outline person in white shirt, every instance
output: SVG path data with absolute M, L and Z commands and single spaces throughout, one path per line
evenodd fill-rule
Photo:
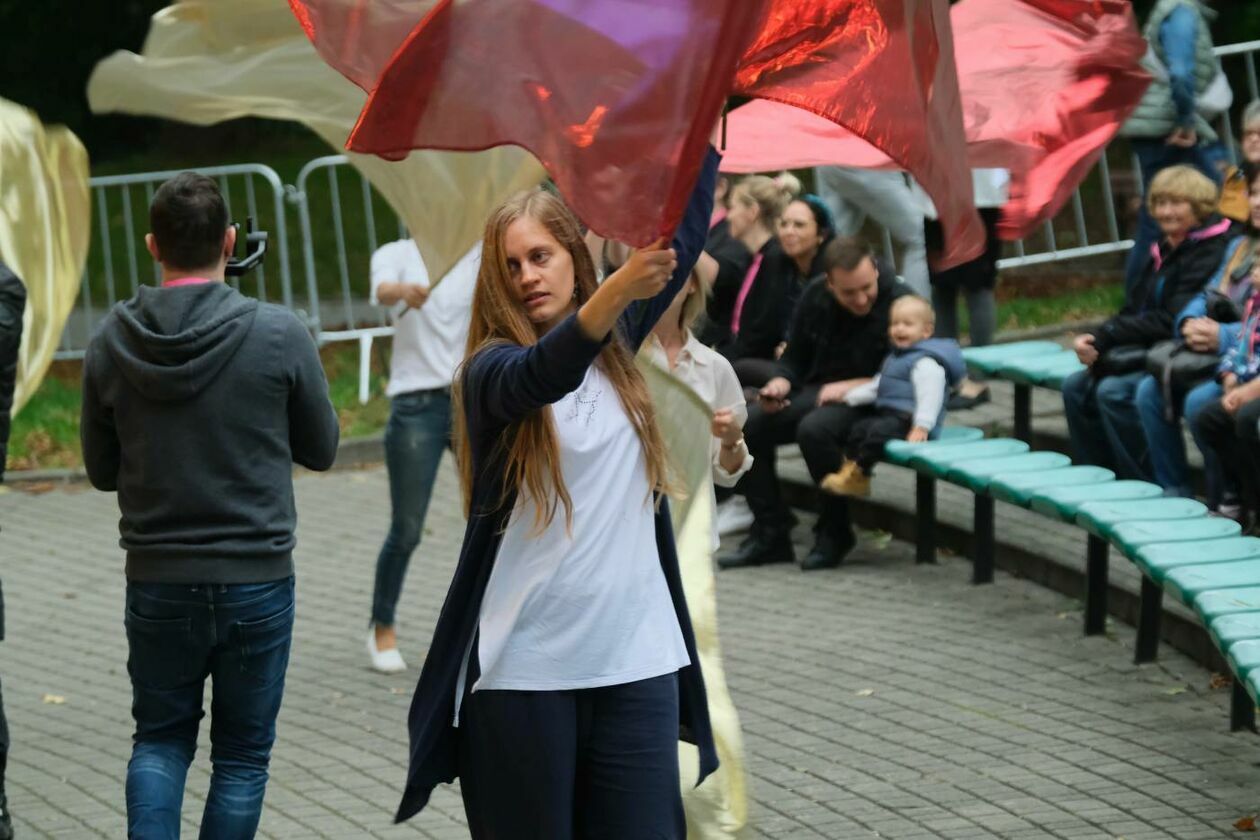
M 690 278 L 663 315 L 641 350 L 641 355 L 685 384 L 713 410 L 711 449 L 711 481 L 707 487 L 711 511 L 716 505 L 714 486 L 733 487 L 752 466 L 753 459 L 743 441 L 742 428 L 748 414 L 743 389 L 731 363 L 718 352 L 700 342 L 690 328 L 705 311 L 707 296 L 718 271 L 717 261 L 703 253 Z M 687 784 L 683 794 L 689 836 L 705 838 L 737 837 L 747 821 L 746 781 L 743 765 L 743 743 L 739 719 L 724 680 L 716 618 L 716 586 L 711 554 L 719 545 L 717 517 L 710 517 L 711 552 L 679 550 L 685 596 L 697 636 L 697 651 L 705 674 L 709 712 L 720 763 L 718 770 L 698 788 Z M 680 753 L 686 765 L 692 759 Z
M 870 477 L 888 441 L 900 439 L 916 442 L 928 440 L 938 430 L 944 419 L 946 397 L 950 388 L 962 379 L 966 371 L 960 348 L 954 339 L 933 338 L 935 318 L 930 302 L 916 295 L 908 295 L 897 299 L 892 306 L 889 318 L 889 341 L 892 347 L 878 375 L 868 382 L 850 389 L 843 399 L 848 406 L 864 406 L 864 414 L 854 422 L 847 437 L 845 462 L 839 470 L 825 476 L 819 484 L 823 491 L 840 496 L 864 496 L 870 493 Z
M 450 444 L 451 412 L 450 387 L 454 372 L 464 355 L 474 288 L 480 263 L 481 243 L 477 243 L 437 284 L 431 284 L 424 261 L 414 240 L 404 239 L 381 246 L 371 259 L 371 292 L 373 304 L 390 307 L 395 332 L 387 395 L 391 398 L 391 409 L 385 435 L 385 450 L 391 497 L 391 526 L 377 558 L 370 630 L 367 643 L 372 668 L 387 673 L 402 671 L 407 667 L 397 647 L 395 613 L 410 557 L 420 541 L 431 493 L 443 452 Z

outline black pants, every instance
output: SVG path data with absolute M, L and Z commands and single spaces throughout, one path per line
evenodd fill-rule
M 758 405 L 751 406 L 744 431 L 748 449 L 754 460 L 753 466 L 740 482 L 739 489 L 746 497 L 758 528 L 784 529 L 790 526 L 791 513 L 782 496 L 776 470 L 776 447 L 794 441 L 798 444 L 815 484 L 841 467 L 844 454 L 843 448 L 858 413 L 854 408 L 843 404 L 816 405 L 818 386 L 810 386 L 790 394 L 790 405 L 776 413 L 767 413 Z M 840 539 L 853 536 L 849 511 L 845 499 L 820 493 L 821 508 L 817 528 L 826 528 Z
M 901 412 L 877 409 L 870 407 L 862 410 L 850 429 L 846 450 L 847 457 L 856 462 L 863 472 L 869 475 L 878 461 L 882 458 L 885 445 L 888 441 L 904 439 L 910 430 L 912 423 L 912 416 Z
M 1260 400 L 1254 400 L 1245 404 L 1232 416 L 1226 412 L 1219 401 L 1212 403 L 1198 413 L 1194 420 L 1201 440 L 1215 451 L 1226 477 L 1235 481 L 1241 492 L 1243 502 L 1253 517 L 1260 517 L 1260 432 L 1257 427 L 1260 422 Z
M 459 770 L 461 791 L 473 840 L 644 840 L 686 840 L 678 760 L 679 710 L 677 673 L 662 676 L 615 686 L 570 691 L 480 691 L 467 695 L 461 712 Z

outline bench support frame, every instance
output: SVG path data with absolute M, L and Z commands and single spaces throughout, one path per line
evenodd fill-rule
M 978 584 L 992 583 L 994 578 L 995 560 L 995 502 L 993 498 L 983 493 L 976 493 L 974 497 L 973 531 L 974 539 L 973 583 Z
M 1136 664 L 1153 662 L 1157 657 L 1161 631 L 1162 603 L 1163 591 L 1160 585 L 1144 574 L 1141 583 L 1139 612 L 1134 660 Z
M 937 563 L 936 506 L 936 478 L 922 473 L 916 473 L 916 564 Z
M 1032 444 L 1031 419 L 1032 389 L 1030 385 L 1017 383 L 1014 386 L 1014 438 Z
M 1240 678 L 1235 675 L 1232 686 L 1230 720 L 1230 728 L 1233 733 L 1246 729 L 1256 733 L 1256 706 Z
M 1086 636 L 1099 635 L 1105 631 L 1108 599 L 1109 545 L 1106 540 L 1093 534 L 1089 534 L 1087 539 L 1084 632 Z

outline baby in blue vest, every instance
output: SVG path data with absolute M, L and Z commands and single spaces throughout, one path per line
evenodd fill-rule
M 913 442 L 922 442 L 934 436 L 944 419 L 946 398 L 951 388 L 965 376 L 966 369 L 958 343 L 953 339 L 932 338 L 936 318 L 931 305 L 925 298 L 907 294 L 894 300 L 889 317 L 889 338 L 892 348 L 877 377 L 847 392 L 843 402 L 856 408 L 857 416 L 850 426 L 845 447 L 846 459 L 840 470 L 824 477 L 820 486 L 828 493 L 844 496 L 869 496 L 871 475 L 888 441 L 903 439 Z

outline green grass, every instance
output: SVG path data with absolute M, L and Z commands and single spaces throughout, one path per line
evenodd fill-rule
M 78 466 L 81 462 L 79 439 L 80 385 L 77 363 L 58 363 L 23 411 L 14 419 L 8 455 L 8 470 L 25 470 Z M 343 439 L 382 432 L 389 415 L 389 401 L 384 395 L 387 378 L 389 341 L 376 341 L 371 360 L 371 398 L 365 406 L 358 403 L 358 344 L 340 343 L 324 347 L 321 351 L 333 403 L 337 411 Z M 1037 327 L 1105 315 L 1118 310 L 1123 296 L 1118 283 L 1042 298 L 1017 298 L 998 303 L 999 327 L 1004 330 Z

